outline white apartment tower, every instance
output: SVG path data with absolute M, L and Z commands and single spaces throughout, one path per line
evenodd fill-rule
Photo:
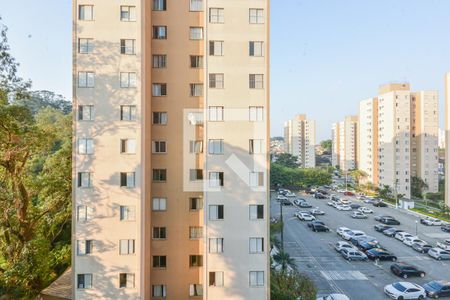
M 339 166 L 340 170 L 346 171 L 351 170 L 357 168 L 358 150 L 357 146 L 358 144 L 358 116 L 347 116 L 343 121 L 336 123 L 332 124 L 332 166 Z
M 445 133 L 445 177 L 446 181 L 445 188 L 445 203 L 450 206 L 450 186 L 448 182 L 450 177 L 450 73 L 445 74 Z
M 333 123 L 332 126 L 332 166 L 334 167 L 339 166 L 340 161 L 339 157 L 340 141 L 340 136 L 339 127 L 340 129 L 339 123 Z
M 359 137 L 358 160 L 358 169 L 365 172 L 368 176 L 364 180 L 373 184 L 378 185 L 378 98 L 372 98 L 360 102 L 359 109 L 359 128 L 358 133 Z
M 306 117 L 306 115 L 298 115 L 293 119 L 284 123 L 284 131 L 285 151 L 297 157 L 300 167 L 305 168 L 315 168 L 315 150 L 316 136 L 315 121 Z

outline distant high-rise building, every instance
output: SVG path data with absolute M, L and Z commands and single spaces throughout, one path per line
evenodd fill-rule
M 340 158 L 339 160 L 340 146 L 340 140 L 339 123 L 333 123 L 332 126 L 332 140 L 331 138 L 332 144 L 332 157 L 331 155 L 332 166 L 335 167 L 339 166 Z
M 305 168 L 314 168 L 316 159 L 315 154 L 316 133 L 315 124 L 315 120 L 309 119 L 304 115 L 298 115 L 293 119 L 284 123 L 284 136 L 285 152 L 289 153 L 297 157 L 300 167 Z
M 372 98 L 360 102 L 359 109 L 359 136 L 358 159 L 358 169 L 365 172 L 367 176 L 364 181 L 373 183 L 374 185 L 378 184 L 378 98 Z
M 357 168 L 358 151 L 357 147 L 358 143 L 358 116 L 347 116 L 344 120 L 338 123 L 332 123 L 332 166 L 339 166 L 340 169 L 344 171 L 352 170 Z
M 439 132 L 438 145 L 440 149 L 445 149 L 446 147 L 446 133 L 445 129 L 439 129 Z
M 444 126 L 445 131 L 445 144 L 446 142 L 445 149 L 445 177 L 446 181 L 445 188 L 445 203 L 450 206 L 450 185 L 448 181 L 450 180 L 450 72 L 445 75 L 445 128 Z

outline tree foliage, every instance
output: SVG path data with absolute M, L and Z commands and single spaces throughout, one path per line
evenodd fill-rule
M 331 152 L 332 150 L 332 140 L 330 139 L 326 140 L 324 140 L 320 142 L 320 145 L 324 151 Z
M 295 156 L 288 153 L 282 153 L 276 156 L 276 163 L 279 165 L 289 168 L 297 168 L 299 167 L 298 158 Z
M 424 190 L 428 188 L 428 186 L 421 177 L 413 176 L 411 178 L 411 195 L 418 198 L 422 198 L 423 196 Z
M 331 174 L 325 170 L 317 169 L 311 169 L 289 168 L 281 165 L 277 162 L 271 164 L 271 186 L 277 186 L 290 187 L 305 188 L 310 186 L 314 186 L 325 185 L 331 184 L 332 178 Z
M 271 300 L 293 300 L 297 299 L 308 300 L 312 300 L 316 299 L 317 289 L 314 283 L 310 278 L 303 274 L 296 271 L 287 272 L 281 271 L 271 270 Z

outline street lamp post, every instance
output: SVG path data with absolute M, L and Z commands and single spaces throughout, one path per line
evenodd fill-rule
M 417 237 L 418 233 L 418 222 L 416 219 L 415 224 L 415 234 Z
M 280 203 L 280 212 L 281 228 L 281 250 L 284 251 L 284 229 L 283 212 L 283 204 L 281 200 Z

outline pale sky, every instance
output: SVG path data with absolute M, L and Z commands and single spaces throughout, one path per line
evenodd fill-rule
M 438 90 L 441 96 L 441 124 L 443 124 L 444 93 L 444 73 L 450 71 L 450 17 L 450 0 L 381 0 L 371 1 L 349 0 L 271 0 L 271 135 L 281 135 L 284 121 L 299 113 L 305 113 L 317 121 L 317 141 L 330 138 L 331 123 L 341 120 L 345 115 L 356 114 L 359 101 L 374 96 L 380 84 L 395 81 L 408 81 L 414 90 Z M 71 98 L 71 0 L 1 0 L 0 5 L 0 14 L 5 24 L 10 28 L 9 37 L 13 54 L 21 64 L 21 75 L 32 80 L 35 89 L 47 89 Z

